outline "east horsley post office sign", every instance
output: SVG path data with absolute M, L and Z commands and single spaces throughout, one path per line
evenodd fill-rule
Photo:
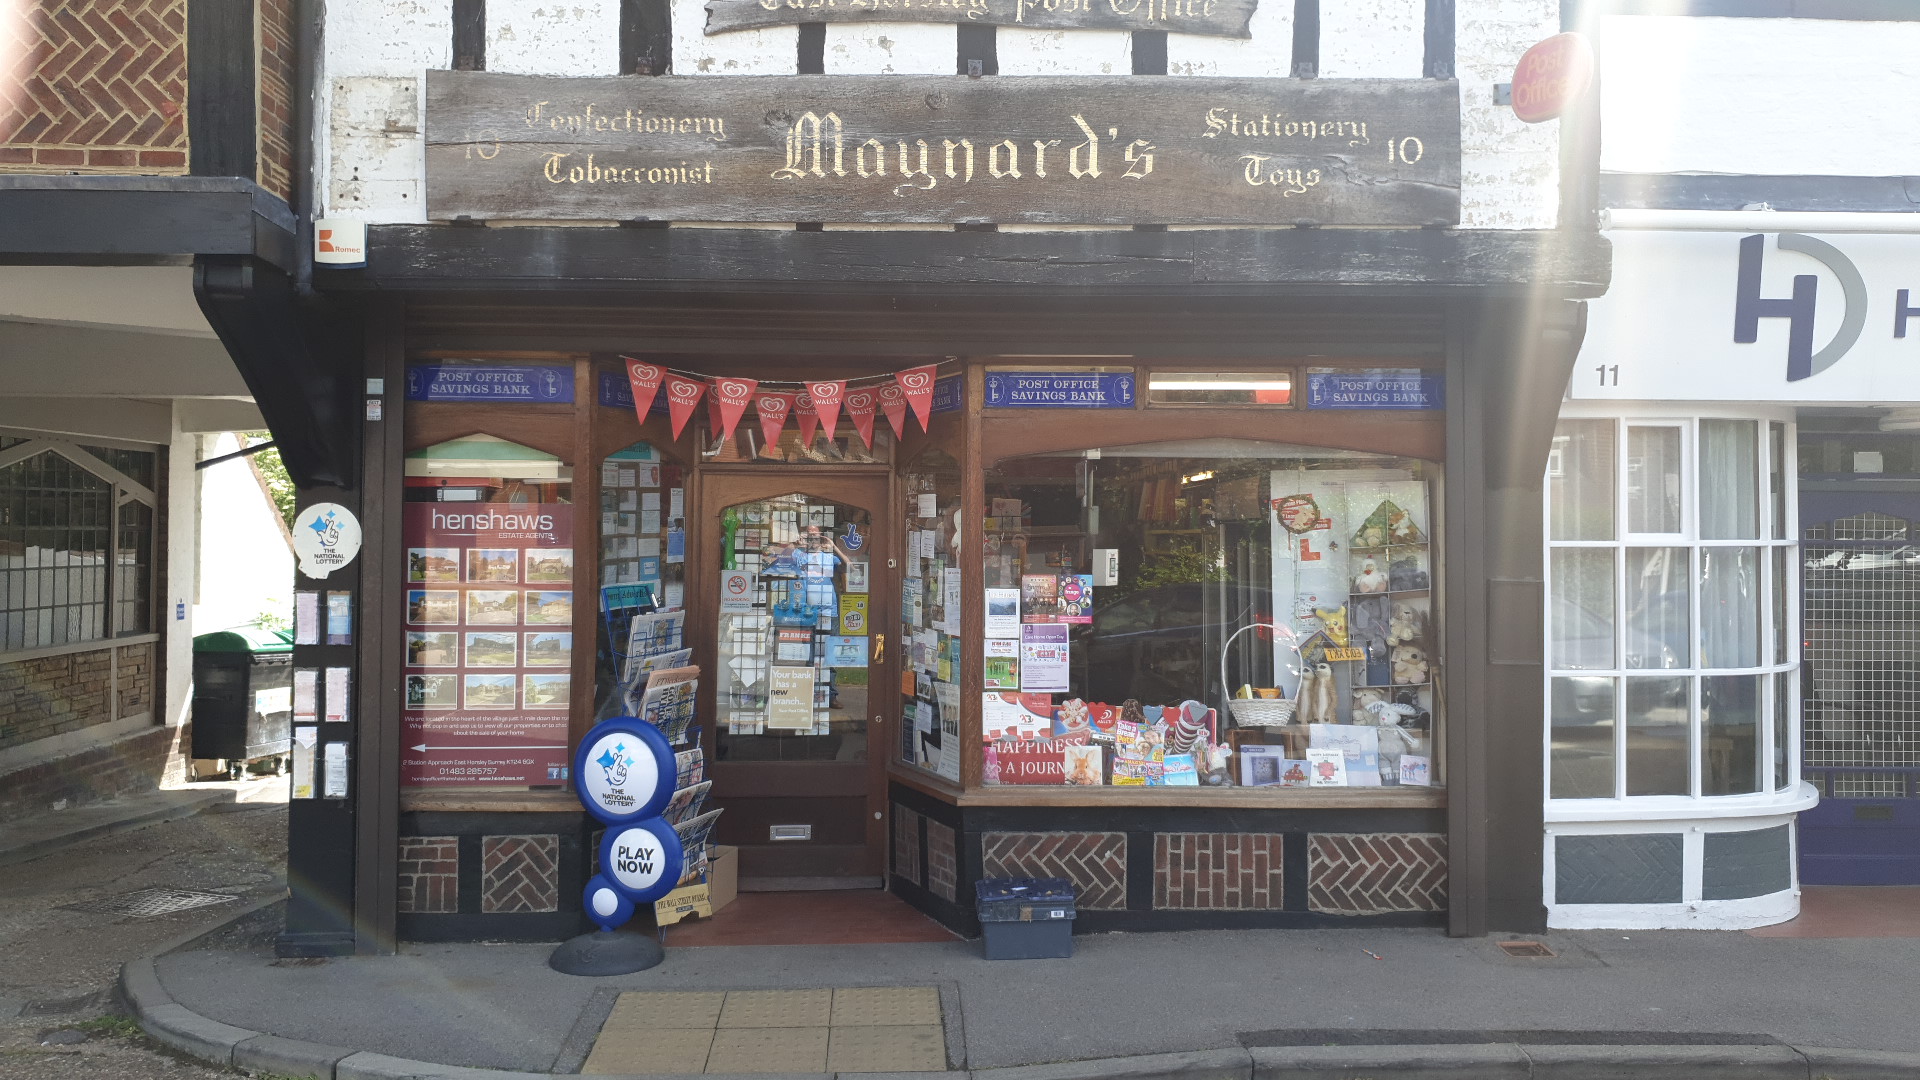
M 1454 81 L 863 76 L 551 78 L 480 72 L 430 71 L 427 80 L 427 203 L 431 218 L 712 221 L 1102 224 L 1329 224 L 1419 226 L 1458 223 L 1460 175 L 1458 87 Z

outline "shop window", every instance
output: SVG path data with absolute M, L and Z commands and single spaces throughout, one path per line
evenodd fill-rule
M 1790 532 L 1792 429 L 1787 424 L 1746 419 L 1638 420 L 1572 418 L 1561 420 L 1554 439 L 1547 475 L 1549 610 L 1548 686 L 1550 798 L 1727 797 L 1790 788 L 1792 747 L 1798 734 L 1793 612 L 1795 548 Z M 1618 539 L 1611 525 L 1616 513 L 1625 524 Z
M 767 440 L 757 411 L 749 410 L 736 426 L 731 437 L 724 437 L 710 415 L 701 421 L 699 441 L 701 460 L 717 463 L 747 463 L 781 465 L 888 464 L 893 461 L 895 439 L 885 418 L 874 414 L 858 420 L 844 411 L 838 418 L 832 438 L 809 423 L 805 425 L 812 439 L 803 441 L 802 417 L 797 411 L 788 418 L 774 441 Z M 861 433 L 871 434 L 871 446 Z
M 407 456 L 402 529 L 406 574 L 402 784 L 414 787 L 471 786 L 556 787 L 565 783 L 577 651 L 593 647 L 573 638 L 575 604 L 592 602 L 589 584 L 576 576 L 571 467 L 553 455 L 482 433 L 415 451 Z
M 683 607 L 685 580 L 684 540 L 686 511 L 679 467 L 664 461 L 655 447 L 641 441 L 608 455 L 600 466 L 600 587 L 615 588 L 634 595 L 622 598 L 624 606 Z
M 903 472 L 901 604 L 899 646 L 907 663 L 899 665 L 903 703 L 898 759 L 956 782 L 961 779 L 960 686 L 964 664 L 971 662 L 962 646 L 962 599 L 969 584 L 959 560 L 961 496 L 960 463 L 941 450 L 925 450 Z M 990 531 L 984 559 L 990 577 L 998 566 L 1018 558 L 1011 548 L 1003 550 Z M 989 681 L 1007 660 L 989 648 L 984 659 Z M 996 618 L 990 601 L 987 618 Z
M 1412 459 L 1218 439 L 1105 448 L 1010 459 L 987 470 L 985 495 L 983 777 L 986 784 L 1395 787 L 1438 783 L 1432 750 L 1439 730 L 1429 465 Z
M 155 452 L 81 445 L 63 441 L 0 436 L 0 558 L 0 653 L 79 644 L 152 632 L 156 495 L 152 487 L 159 457 Z
M 867 759 L 870 641 L 867 617 L 870 604 L 872 516 L 860 508 L 797 493 L 725 507 L 717 537 L 721 565 L 744 586 L 740 596 L 724 591 L 717 629 L 716 692 L 718 757 L 728 761 L 862 761 Z

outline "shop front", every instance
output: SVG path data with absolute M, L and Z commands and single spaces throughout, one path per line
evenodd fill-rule
M 1375 925 L 1444 927 L 1461 934 L 1540 926 L 1541 465 L 1585 315 L 1580 301 L 1605 287 L 1606 246 L 1593 235 L 1418 228 L 1457 219 L 1457 124 L 1452 83 L 1430 80 L 1363 90 L 1427 132 L 1396 151 L 1385 178 L 1297 212 L 1364 228 L 1233 228 L 1274 211 L 1135 193 L 1104 209 L 1073 194 L 919 208 L 892 228 L 742 227 L 740 220 L 834 219 L 861 208 L 788 186 L 669 194 L 665 216 L 730 217 L 733 228 L 378 226 L 366 270 L 319 273 L 316 283 L 365 312 L 369 417 L 360 424 L 364 484 L 356 499 L 369 537 L 359 587 L 352 827 L 296 805 L 295 866 L 350 840 L 355 940 L 560 939 L 579 930 L 596 837 L 569 788 L 572 748 L 596 720 L 633 711 L 658 721 L 680 751 L 686 815 L 737 854 L 741 890 L 886 888 L 957 932 L 973 933 L 973 883 L 994 876 L 1067 877 L 1078 887 L 1079 930 Z M 513 143 L 451 136 L 530 93 L 517 76 L 429 79 L 429 211 L 436 217 L 606 217 L 613 194 L 481 169 Z M 1183 164 L 1181 134 L 1147 147 L 1079 134 L 1020 143 L 1031 168 L 1155 171 L 1191 194 L 1215 181 Z M 800 185 L 879 160 L 794 112 L 774 150 Z M 337 913 L 297 903 L 283 950 L 321 950 Z M 976 217 L 1107 222 L 1100 230 L 952 229 Z M 589 126 L 539 134 L 541 154 L 586 153 Z M 695 678 L 684 708 L 655 701 L 647 683 Z M 541 81 L 542 109 L 596 81 Z M 958 141 L 931 181 L 968 174 Z M 939 80 L 966 116 L 977 83 Z M 1229 94 L 1205 79 L 1157 95 Z M 977 164 L 1009 169 L 1013 139 Z M 703 104 L 731 110 L 738 83 Z

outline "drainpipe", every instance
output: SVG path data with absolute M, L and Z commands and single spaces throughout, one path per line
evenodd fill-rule
M 294 123 L 293 209 L 295 217 L 295 293 L 301 298 L 313 296 L 312 276 L 315 156 L 314 123 L 320 50 L 322 46 L 321 0 L 293 0 L 296 29 L 296 56 L 295 91 L 293 95 Z

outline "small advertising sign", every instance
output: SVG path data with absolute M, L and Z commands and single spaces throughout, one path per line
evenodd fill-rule
M 985 406 L 991 408 L 1134 408 L 1134 375 L 1129 372 L 989 372 L 985 378 Z
M 1325 410 L 1437 410 L 1444 408 L 1444 374 L 1417 369 L 1374 369 L 1358 370 L 1308 369 L 1307 408 Z
M 571 403 L 574 399 L 573 371 L 570 367 L 559 365 L 514 365 L 442 363 L 410 365 L 407 369 L 406 400 L 424 402 L 473 401 L 535 403 Z

